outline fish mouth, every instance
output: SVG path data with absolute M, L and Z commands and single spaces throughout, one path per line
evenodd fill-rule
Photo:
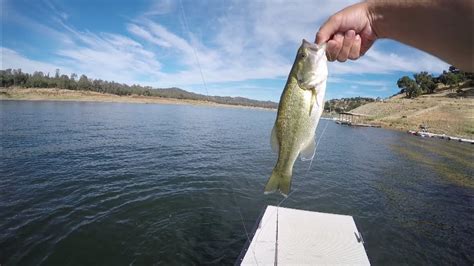
M 305 48 L 315 51 L 319 51 L 321 49 L 325 49 L 326 47 L 326 43 L 321 43 L 323 44 L 318 45 L 315 43 L 309 42 L 305 39 L 303 39 L 302 42 L 302 46 Z

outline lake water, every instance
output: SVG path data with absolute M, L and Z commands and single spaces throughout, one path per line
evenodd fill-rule
M 260 110 L 181 105 L 160 105 L 104 103 L 0 101 L 0 160 L 0 265 L 54 265 L 233 264 L 246 241 L 244 226 L 251 231 L 264 206 L 283 200 L 279 195 L 263 195 L 263 188 L 277 158 L 268 143 L 276 112 Z M 327 127 L 318 147 L 317 156 L 308 172 L 308 162 L 296 162 L 292 189 L 296 190 L 281 206 L 314 211 L 352 215 L 366 242 L 365 247 L 370 261 L 374 264 L 472 265 L 474 261 L 474 184 L 473 175 L 474 145 L 415 137 L 404 133 L 380 129 L 343 127 L 331 121 L 321 120 L 317 136 Z

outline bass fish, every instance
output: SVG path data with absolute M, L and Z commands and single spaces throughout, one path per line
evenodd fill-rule
M 313 160 L 315 153 L 315 131 L 324 107 L 324 98 L 328 73 L 326 56 L 325 52 L 326 48 L 326 44 L 318 45 L 309 42 L 303 39 L 302 43 L 298 51 L 286 84 L 280 99 L 277 116 L 271 135 L 271 139 L 272 149 L 278 153 L 278 160 L 265 187 L 265 193 L 269 193 L 278 191 L 286 196 L 289 194 L 291 183 L 293 167 L 296 160 L 299 154 L 302 160 Z

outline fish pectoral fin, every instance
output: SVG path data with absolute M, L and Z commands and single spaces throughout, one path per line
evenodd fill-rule
M 314 136 L 309 142 L 303 149 L 300 153 L 300 157 L 302 161 L 309 161 L 314 159 L 316 147 L 315 142 Z
M 312 113 L 313 108 L 316 102 L 316 87 L 312 87 L 314 88 L 311 88 L 311 93 L 312 93 L 310 105 L 309 114 L 310 116 Z
M 276 131 L 276 127 L 274 124 L 274 126 L 271 133 L 271 146 L 273 151 L 277 153 L 278 153 L 279 149 L 279 143 L 277 137 Z

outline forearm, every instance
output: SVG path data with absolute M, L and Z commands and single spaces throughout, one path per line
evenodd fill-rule
M 470 0 L 425 0 L 421 1 L 399 0 L 367 0 L 368 11 L 372 26 L 378 38 L 390 38 L 420 49 L 437 56 L 451 64 L 457 67 L 470 72 L 474 71 L 473 62 L 473 26 L 474 22 L 473 15 L 473 2 Z

